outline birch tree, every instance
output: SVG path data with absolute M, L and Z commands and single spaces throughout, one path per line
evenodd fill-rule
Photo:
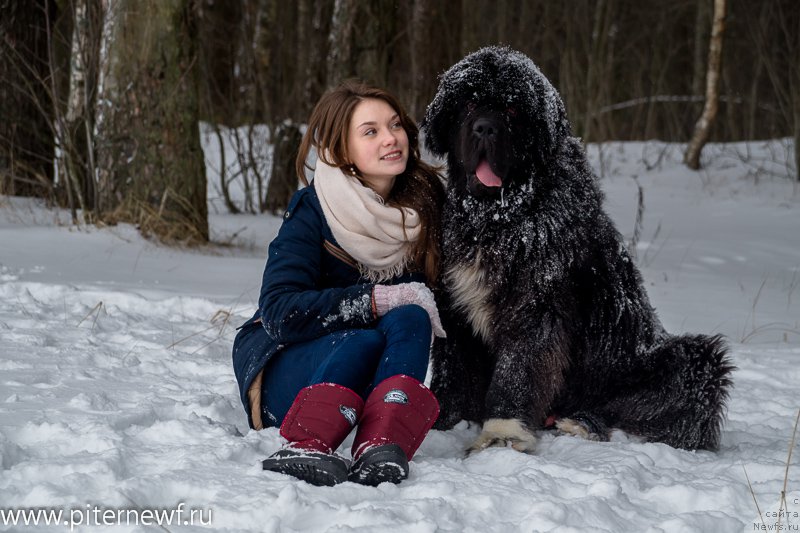
M 726 6 L 726 0 L 714 0 L 714 5 L 711 37 L 709 46 L 708 65 L 706 78 L 705 103 L 702 113 L 695 126 L 693 135 L 688 145 L 684 160 L 689 168 L 696 170 L 700 167 L 699 159 L 703 148 L 710 136 L 710 131 L 717 114 L 719 102 L 719 83 L 725 24 Z
M 60 147 L 58 154 L 60 177 L 63 181 L 73 213 L 76 206 L 81 209 L 85 220 L 90 220 L 94 217 L 97 204 L 95 177 L 94 117 L 96 99 L 97 75 L 102 9 L 101 0 L 71 0 L 66 7 L 68 11 L 62 15 L 71 18 L 72 24 L 68 60 L 64 62 L 68 66 L 69 80 L 66 86 L 66 102 L 63 110 L 57 108 L 57 121 L 60 134 L 56 137 Z

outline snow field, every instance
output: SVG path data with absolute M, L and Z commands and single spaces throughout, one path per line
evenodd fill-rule
M 543 432 L 536 455 L 492 448 L 466 459 L 461 452 L 479 432 L 465 423 L 448 432 L 431 431 L 411 464 L 411 478 L 399 485 L 318 487 L 260 470 L 260 461 L 282 444 L 276 428 L 251 432 L 242 412 L 229 358 L 235 327 L 252 315 L 267 245 L 281 222 L 277 216 L 212 216 L 215 235 L 237 235 L 233 247 L 186 250 L 164 249 L 140 238 L 132 227 L 74 228 L 65 223 L 64 214 L 43 209 L 35 202 L 0 196 L 0 509 L 40 508 L 174 508 L 183 501 L 187 508 L 212 510 L 212 526 L 167 524 L 168 531 L 476 532 L 694 532 L 775 531 L 788 453 L 800 401 L 800 195 L 795 184 L 777 176 L 781 167 L 755 166 L 730 155 L 742 146 L 710 146 L 705 173 L 691 174 L 680 163 L 680 146 L 657 143 L 616 143 L 590 149 L 607 196 L 606 205 L 627 240 L 633 232 L 639 183 L 646 201 L 637 258 L 652 302 L 669 332 L 723 333 L 728 337 L 736 370 L 720 452 L 690 452 L 642 442 L 618 432 L 605 444 Z M 788 519 L 781 515 L 783 531 L 798 531 L 800 507 L 800 451 L 795 449 L 787 480 Z M 788 150 L 782 140 L 747 146 L 755 161 Z M 0 531 L 66 531 L 65 527 L 0 524 Z M 151 531 L 152 527 L 124 524 L 110 528 L 87 526 L 76 530 Z M 352 434 L 339 451 L 348 455 Z M 762 512 L 764 529 L 753 500 L 754 493 Z

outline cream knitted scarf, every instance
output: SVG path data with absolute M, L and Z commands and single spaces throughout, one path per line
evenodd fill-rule
M 375 283 L 388 280 L 404 272 L 408 263 L 411 244 L 419 238 L 421 223 L 418 213 L 410 208 L 402 208 L 405 214 L 405 222 L 399 208 L 384 205 L 383 199 L 374 191 L 360 182 L 356 177 L 344 174 L 341 169 L 329 166 L 318 158 L 316 165 L 313 183 L 321 204 L 325 218 L 338 244 L 358 262 L 361 275 Z

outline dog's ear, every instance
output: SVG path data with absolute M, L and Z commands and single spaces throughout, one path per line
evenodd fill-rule
M 545 154 L 542 154 L 547 158 L 556 153 L 560 147 L 571 134 L 571 128 L 562 98 L 547 78 L 537 69 L 537 77 L 536 81 L 538 97 L 540 100 L 540 107 L 543 111 L 542 115 L 544 131 L 546 131 L 547 140 Z
M 468 101 L 481 91 L 479 87 L 487 80 L 481 65 L 483 58 L 477 51 L 465 57 L 439 76 L 439 83 L 436 94 L 427 108 L 421 127 L 424 132 L 426 149 L 437 157 L 444 157 L 449 151 L 451 141 L 457 130 L 461 111 L 466 107 Z
M 442 80 L 434 98 L 428 106 L 423 120 L 421 124 L 421 128 L 424 134 L 424 145 L 428 151 L 437 157 L 443 157 L 449 152 L 449 137 L 452 129 L 457 120 L 457 113 L 455 99 L 452 90 L 448 90 L 444 83 L 446 73 L 439 78 Z

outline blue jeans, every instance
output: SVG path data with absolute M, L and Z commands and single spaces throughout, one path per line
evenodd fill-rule
M 419 305 L 406 305 L 394 309 L 378 320 L 374 329 L 353 329 L 340 331 L 309 341 L 288 346 L 273 356 L 264 368 L 261 403 L 265 412 L 263 417 L 265 425 L 280 425 L 299 391 L 308 386 L 319 383 L 334 383 L 352 389 L 365 399 L 374 387 L 386 378 L 399 374 L 405 374 L 423 382 L 425 377 L 430 353 L 431 325 L 427 312 Z

